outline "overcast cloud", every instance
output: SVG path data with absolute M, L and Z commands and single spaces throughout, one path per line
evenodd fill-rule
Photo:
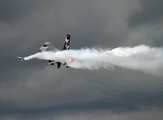
M 143 44 L 153 47 L 163 47 L 163 9 L 161 0 L 88 0 L 90 1 L 82 0 L 18 0 L 14 1 L 10 0 L 0 0 L 0 49 L 1 53 L 0 74 L 0 119 L 3 120 L 59 120 L 86 120 L 90 119 L 97 120 L 101 119 L 104 120 L 112 119 L 117 120 L 138 120 L 162 120 L 163 102 L 163 77 L 149 74 L 139 71 L 124 69 L 117 67 L 112 70 L 78 70 L 70 68 L 68 69 L 64 66 L 60 69 L 46 65 L 47 61 L 33 60 L 25 62 L 21 62 L 16 59 L 17 56 L 26 56 L 38 52 L 40 46 L 47 41 L 51 42 L 55 47 L 59 49 L 63 47 L 64 39 L 67 33 L 72 34 L 70 49 L 78 49 L 83 47 L 108 48 L 112 48 L 124 46 L 129 46 L 131 47 Z

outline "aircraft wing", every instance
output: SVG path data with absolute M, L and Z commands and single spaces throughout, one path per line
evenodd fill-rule
M 65 39 L 65 42 L 62 50 L 68 50 L 70 46 L 69 47 L 70 43 L 70 39 L 71 35 L 69 34 L 68 33 Z

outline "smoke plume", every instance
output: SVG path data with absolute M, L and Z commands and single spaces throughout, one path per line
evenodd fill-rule
M 161 75 L 163 71 L 163 49 L 161 48 L 157 48 L 153 47 L 153 48 L 143 45 L 139 45 L 141 46 L 131 47 L 119 47 L 111 50 L 105 49 L 84 48 L 76 50 L 72 50 L 58 51 L 56 52 L 52 51 L 48 51 L 34 54 L 24 58 L 25 60 L 29 60 L 34 58 L 46 60 L 52 60 L 59 61 L 64 64 L 68 58 L 70 58 L 74 61 L 70 63 L 65 63 L 69 66 L 73 68 L 80 69 L 98 69 L 102 68 L 107 69 L 111 69 L 115 67 L 113 66 L 117 66 L 134 70 L 138 70 L 143 71 L 147 73 L 149 73 Z

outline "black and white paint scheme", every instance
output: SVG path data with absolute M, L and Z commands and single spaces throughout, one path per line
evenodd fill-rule
M 56 48 L 49 42 L 46 42 L 42 45 L 44 46 L 41 46 L 39 50 L 40 52 L 51 51 L 55 53 L 59 51 L 60 51 L 60 50 Z M 57 64 L 57 68 L 60 68 L 62 64 L 63 65 L 66 65 L 66 66 L 68 69 L 68 66 L 66 64 L 66 61 L 61 62 L 56 60 L 50 59 L 52 60 L 48 60 L 48 64 L 50 65 L 54 65 Z M 70 42 L 70 36 L 72 35 L 68 34 L 67 35 L 65 39 L 65 42 L 62 50 L 69 50 Z M 22 61 L 24 61 L 26 60 L 22 57 L 16 57 Z
M 87 0 L 25 0 L 0 0 L 0 42 L 1 46 L 0 79 L 0 120 L 92 120 L 153 120 L 163 120 L 163 86 L 162 65 L 163 31 L 163 0 Z M 56 48 L 61 48 L 60 53 L 67 53 L 74 52 L 79 53 L 75 56 L 67 54 L 65 60 L 70 57 L 74 60 L 68 69 L 64 65 L 57 69 L 57 65 L 46 65 L 50 59 L 44 60 L 33 59 L 28 61 L 20 61 L 15 57 L 32 55 L 36 53 L 40 54 L 49 53 L 49 51 L 39 52 L 39 48 L 47 41 L 52 44 Z M 64 41 L 67 33 L 71 34 L 70 50 L 68 45 L 64 46 Z M 101 55 L 98 57 L 91 56 L 87 57 L 85 52 L 94 55 Z M 105 64 L 107 59 L 111 64 Z M 63 46 L 69 50 L 62 50 Z M 113 59 L 108 59 L 106 55 Z M 130 61 L 134 61 L 132 65 Z

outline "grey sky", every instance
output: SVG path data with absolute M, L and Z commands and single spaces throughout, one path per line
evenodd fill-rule
M 117 119 L 128 120 L 133 119 L 148 120 L 152 119 L 162 120 L 163 99 L 162 95 L 163 91 L 163 77 L 147 74 L 140 71 L 136 71 L 115 67 L 114 70 L 86 70 L 66 69 L 63 65 L 61 69 L 55 67 L 46 65 L 46 61 L 34 60 L 25 62 L 21 62 L 16 59 L 17 56 L 26 56 L 38 52 L 39 48 L 44 42 L 49 41 L 58 49 L 63 47 L 64 39 L 67 33 L 72 34 L 70 49 L 78 49 L 82 47 L 111 48 L 126 46 L 134 46 L 143 44 L 155 47 L 161 47 L 163 43 L 163 13 L 162 2 L 159 0 L 104 0 L 91 0 L 87 1 L 73 0 L 18 0 L 14 1 L 8 0 L 0 0 L 0 35 L 1 53 L 0 74 L 0 120 L 37 120 L 35 119 L 43 120 L 74 120 L 101 119 L 105 120 L 112 119 L 119 120 Z

